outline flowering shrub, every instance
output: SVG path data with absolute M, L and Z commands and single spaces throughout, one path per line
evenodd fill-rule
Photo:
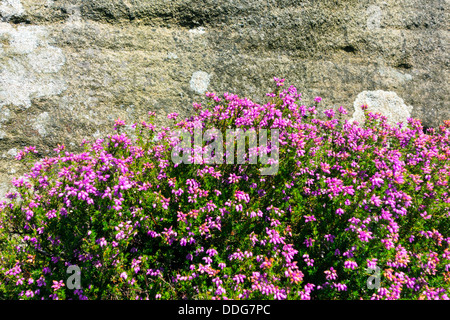
M 176 113 L 167 116 L 174 121 L 173 127 L 157 128 L 150 123 L 133 124 L 136 139 L 124 134 L 125 122 L 117 119 L 114 128 L 117 132 L 104 139 L 83 143 L 85 151 L 78 154 L 65 152 L 63 146 L 56 148 L 54 157 L 34 162 L 35 147 L 27 147 L 16 157 L 30 166 L 26 176 L 11 181 L 18 192 L 8 194 L 9 201 L 1 203 L 0 238 L 0 297 L 8 299 L 448 299 L 450 295 L 450 200 L 449 187 L 450 165 L 450 122 L 425 134 L 419 120 L 409 119 L 407 125 L 389 126 L 384 116 L 365 111 L 365 125 L 340 120 L 347 111 L 343 108 L 326 110 L 321 118 L 316 110 L 320 97 L 314 98 L 316 106 L 301 105 L 301 95 L 294 86 L 284 89 L 284 79 L 275 78 L 276 88 L 264 106 L 226 92 L 222 97 L 207 92 L 207 105 L 193 104 L 197 114 L 180 122 Z M 269 142 L 264 151 L 277 151 L 278 171 L 272 175 L 261 175 L 264 163 L 210 163 L 202 158 L 188 157 L 188 163 L 175 163 L 171 160 L 181 141 L 173 132 L 183 128 L 192 134 L 200 122 L 201 130 L 216 129 L 224 133 L 228 128 L 253 129 L 279 129 L 278 143 Z M 80 269 L 81 288 L 69 288 L 67 268 L 75 265 Z M 212 150 L 205 145 L 191 154 L 214 156 Z

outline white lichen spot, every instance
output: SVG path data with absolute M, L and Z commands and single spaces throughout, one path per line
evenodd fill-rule
M 375 5 L 372 5 L 368 7 L 366 12 L 368 16 L 367 21 L 367 27 L 369 30 L 373 30 L 380 29 L 381 22 L 382 18 L 382 11 L 380 7 Z
M 0 108 L 0 124 L 6 122 L 10 118 L 11 114 L 11 113 L 9 109 L 5 107 L 1 107 L 3 108 Z
M 378 71 L 380 75 L 381 76 L 386 79 L 390 79 L 398 83 L 403 83 L 409 81 L 413 79 L 412 75 L 407 73 L 402 73 L 390 67 L 380 67 Z
M 204 27 L 196 27 L 198 28 L 190 29 L 189 32 L 195 35 L 200 35 L 206 33 L 206 31 Z
M 10 41 L 10 47 L 11 53 L 21 55 L 32 53 L 39 46 L 46 46 L 46 39 L 47 31 L 43 27 L 34 25 L 30 26 L 20 25 L 17 28 L 11 27 L 9 36 L 11 40 Z
M 20 0 L 3 0 L 0 5 L 0 13 L 3 18 L 7 21 L 12 17 L 16 16 L 20 16 L 24 14 L 24 9 Z
M 169 52 L 167 56 L 168 59 L 178 59 L 178 55 L 177 54 L 173 52 Z
M 202 71 L 197 71 L 193 73 L 193 74 L 190 81 L 190 85 L 191 89 L 200 94 L 204 94 L 206 92 L 209 85 L 211 75 L 206 72 Z
M 48 127 L 50 123 L 50 118 L 48 112 L 44 112 L 40 114 L 39 114 L 37 118 L 32 122 L 32 128 L 37 131 L 43 137 L 45 137 L 48 133 Z
M 57 73 L 62 67 L 65 63 L 65 57 L 63 53 L 62 49 L 52 46 L 48 46 L 44 49 L 40 48 L 36 50 L 33 55 L 28 55 L 28 61 L 30 65 L 36 72 L 43 73 Z
M 16 148 L 12 148 L 8 150 L 6 154 L 8 156 L 12 158 L 16 157 L 18 153 L 17 149 Z
M 354 111 L 352 119 L 349 121 L 356 121 L 361 124 L 364 123 L 364 112 L 361 107 L 363 104 L 368 106 L 367 111 L 374 113 L 379 113 L 387 117 L 387 123 L 394 127 L 399 122 L 406 123 L 408 118 L 410 118 L 413 107 L 405 104 L 403 99 L 398 96 L 395 92 L 379 90 L 375 91 L 363 91 L 357 96 L 354 102 Z
M 33 26 L 21 25 L 14 27 L 8 23 L 4 22 L 0 22 L 0 38 L 4 44 L 0 53 L 0 106 L 11 104 L 27 108 L 31 107 L 31 99 L 60 94 L 65 89 L 66 85 L 62 75 L 58 73 L 65 63 L 65 56 L 61 49 L 49 44 L 48 37 L 48 30 L 43 26 Z
M 81 10 L 79 6 L 70 6 L 68 9 L 69 17 L 66 23 L 74 27 L 80 26 L 82 23 L 82 21 Z
M 92 135 L 94 139 L 99 139 L 103 137 L 103 134 L 97 129 L 95 133 Z
M 5 107 L 0 107 L 0 129 L 1 129 L 2 125 L 1 124 L 7 122 L 11 115 L 11 113 L 9 109 Z M 0 136 L 0 140 L 5 139 L 3 138 L 7 135 L 6 134 L 4 131 L 0 130 Z

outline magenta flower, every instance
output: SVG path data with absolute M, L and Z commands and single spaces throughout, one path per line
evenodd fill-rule
M 367 268 L 373 269 L 373 271 L 376 267 L 376 264 L 378 260 L 379 259 L 373 258 L 372 259 L 368 260 L 370 259 L 367 259 Z
M 119 119 L 116 120 L 114 125 L 114 129 L 117 130 L 118 127 L 125 126 L 125 121 L 124 121 L 119 118 Z
M 55 291 L 59 289 L 64 286 L 65 286 L 63 282 L 63 280 L 60 280 L 59 282 L 55 280 L 53 280 L 53 285 L 51 286 L 54 290 Z
M 372 237 L 372 232 L 368 231 L 361 230 L 359 231 L 358 232 L 358 236 L 360 240 L 364 242 L 367 242 L 374 237 Z
M 350 260 L 346 260 L 344 263 L 344 267 L 348 269 L 354 270 L 355 269 L 359 266 L 358 265 L 355 261 Z
M 285 79 L 281 79 L 281 78 L 274 77 L 274 81 L 275 81 L 277 86 L 280 87 L 284 85 L 284 83 Z
M 374 205 L 378 207 L 380 206 L 382 202 L 381 201 L 380 197 L 374 194 L 370 199 L 370 202 Z
M 332 267 L 329 268 L 331 269 L 324 271 L 324 272 L 326 276 L 326 279 L 329 280 L 336 280 L 338 276 L 337 275 L 337 274 L 336 270 Z
M 269 243 L 278 244 L 282 243 L 283 244 L 284 244 L 284 240 L 285 238 L 280 236 L 280 234 L 275 230 L 266 228 L 266 232 L 269 236 Z
M 102 238 L 97 240 L 96 242 L 100 245 L 100 247 L 106 246 L 107 244 L 107 242 L 105 238 L 103 236 Z
M 31 290 L 27 290 L 25 294 L 26 296 L 30 298 L 34 296 L 34 292 Z
M 330 165 L 327 163 L 323 163 L 323 161 L 320 165 L 322 170 L 324 173 L 328 173 L 329 175 L 330 171 Z
M 215 294 L 220 296 L 221 295 L 225 294 L 226 292 L 226 291 L 222 286 L 218 286 L 217 291 L 216 289 Z
M 120 275 L 120 279 L 121 278 L 125 280 L 127 279 L 127 275 L 126 272 L 122 272 Z
M 282 290 L 276 290 L 276 291 L 274 295 L 274 299 L 277 300 L 285 300 L 287 297 L 286 293 L 284 289 L 280 289 Z
M 246 276 L 242 274 L 238 274 L 234 276 L 233 279 L 236 283 L 236 284 L 243 283 L 245 278 L 246 278 Z
M 304 254 L 303 256 L 305 263 L 306 261 L 307 266 L 313 266 L 314 264 L 314 259 L 309 258 L 309 255 L 308 254 Z
M 218 254 L 217 250 L 216 250 L 213 248 L 209 249 L 205 252 L 211 257 Z
M 336 112 L 332 109 L 327 109 L 329 110 L 325 110 L 324 112 L 327 117 L 331 119 L 332 118 L 334 117 L 335 113 Z M 320 102 L 319 100 L 318 102 Z
M 333 283 L 333 285 L 337 290 L 338 291 L 347 291 L 347 285 L 340 283 Z
M 202 260 L 204 260 L 207 265 L 211 264 L 212 262 L 212 261 L 211 257 L 207 256 L 205 257 L 203 257 Z
M 381 174 L 378 173 L 378 172 L 371 178 L 370 179 L 370 180 L 374 186 L 379 187 L 381 187 L 383 185 L 384 181 L 382 178 Z
M 314 239 L 310 238 L 306 238 L 304 242 L 304 243 L 307 247 L 311 247 L 312 245 L 315 241 Z
M 338 111 L 342 114 L 346 114 L 349 112 L 342 106 L 341 105 L 338 109 Z

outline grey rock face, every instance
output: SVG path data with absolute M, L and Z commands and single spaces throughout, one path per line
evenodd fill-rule
M 364 99 L 374 111 L 389 112 L 402 122 L 408 117 L 420 118 L 425 126 L 435 127 L 450 118 L 448 74 L 449 2 L 444 0 L 320 0 L 299 1 L 295 0 L 170 0 L 0 0 L 0 190 L 6 190 L 9 178 L 22 172 L 10 155 L 28 145 L 36 145 L 44 158 L 59 142 L 75 152 L 82 138 L 95 139 L 110 133 L 113 121 L 119 117 L 131 121 L 145 120 L 148 110 L 156 111 L 159 123 L 165 123 L 167 113 L 176 112 L 185 117 L 192 112 L 192 102 L 202 102 L 205 91 L 232 92 L 262 102 L 266 91 L 271 90 L 273 76 L 285 78 L 287 83 L 296 85 L 303 94 L 305 104 L 309 104 L 315 96 L 322 96 L 321 108 L 346 106 L 350 117 L 358 118 L 358 106 Z

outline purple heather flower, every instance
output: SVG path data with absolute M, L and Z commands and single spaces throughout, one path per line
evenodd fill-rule
M 246 276 L 241 274 L 238 274 L 234 276 L 233 279 L 237 284 L 242 283 L 243 283 L 245 278 L 246 278 Z
M 346 114 L 349 112 L 342 106 L 341 105 L 338 109 L 338 111 L 342 114 Z
M 274 295 L 274 299 L 277 300 L 285 300 L 287 297 L 286 293 L 284 289 L 280 289 L 282 290 L 276 290 L 276 291 Z
M 373 238 L 371 234 L 373 234 L 369 231 L 360 230 L 358 236 L 361 241 L 367 242 L 371 239 Z
M 323 237 L 329 242 L 333 243 L 334 241 L 335 236 L 330 234 L 328 234 Z
M 372 259 L 368 260 L 370 259 L 367 259 L 367 268 L 375 270 L 373 269 L 376 269 L 376 264 L 378 260 L 379 259 L 373 258 Z
M 285 79 L 281 79 L 281 78 L 274 77 L 274 81 L 276 82 L 276 86 L 280 87 L 284 85 L 284 83 Z
M 338 291 L 346 291 L 347 289 L 347 285 L 340 283 L 334 283 L 333 285 L 337 290 Z
M 380 206 L 382 202 L 381 201 L 380 197 L 374 194 L 373 196 L 372 194 L 371 200 L 370 198 L 371 203 L 378 207 Z
M 206 253 L 207 254 L 211 257 L 217 254 L 218 254 L 217 250 L 213 249 L 215 248 L 211 248 L 207 250 Z
M 50 273 L 51 275 L 51 269 L 48 267 L 44 267 L 43 270 L 43 274 L 45 274 Z
M 325 115 L 329 118 L 333 118 L 335 114 L 335 111 L 333 109 L 329 109 L 324 111 Z
M 344 263 L 344 267 L 348 269 L 354 270 L 358 265 L 355 261 L 350 260 L 346 260 Z
M 329 268 L 331 269 L 324 271 L 324 272 L 326 276 L 326 279 L 329 280 L 336 280 L 338 276 L 337 275 L 337 274 L 336 270 L 332 267 Z
M 105 238 L 103 236 L 102 238 L 97 240 L 96 242 L 100 245 L 100 247 L 106 246 L 107 244 L 107 242 Z
M 212 263 L 212 260 L 210 256 L 205 256 L 207 257 L 203 257 L 202 260 L 204 260 L 207 265 L 208 263 L 208 265 Z
M 305 263 L 306 261 L 307 266 L 313 266 L 314 264 L 314 259 L 310 259 L 308 254 L 304 254 L 303 256 Z
M 167 117 L 168 119 L 172 119 L 176 120 L 179 114 L 177 113 L 170 113 Z
M 304 243 L 307 247 L 311 247 L 313 243 L 314 241 L 315 243 L 315 240 L 311 238 L 306 238 L 304 242 Z
M 45 279 L 41 276 L 40 278 L 36 280 L 36 282 L 38 286 L 38 287 L 45 286 L 46 284 Z
M 64 286 L 65 286 L 63 282 L 63 280 L 60 280 L 59 282 L 55 280 L 53 280 L 53 285 L 51 286 L 54 290 L 55 291 Z

